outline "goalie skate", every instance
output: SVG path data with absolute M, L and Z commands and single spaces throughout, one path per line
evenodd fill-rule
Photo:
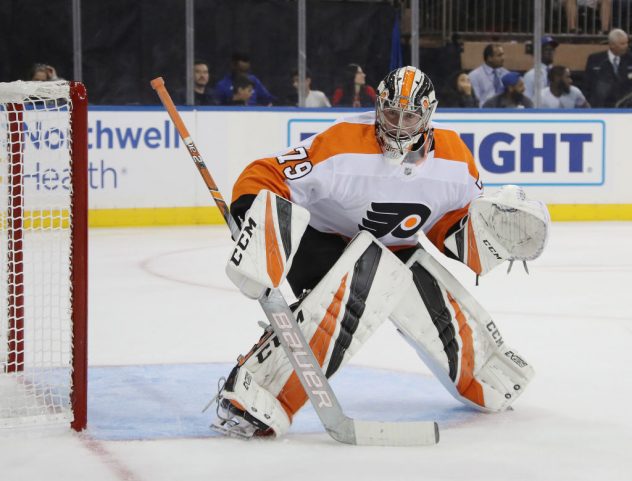
M 264 437 L 274 435 L 269 426 L 248 413 L 248 412 L 238 407 L 236 402 L 223 397 L 225 391 L 234 381 L 237 371 L 237 366 L 231 373 L 228 380 L 220 379 L 220 383 L 217 395 L 212 399 L 210 404 L 216 401 L 216 411 L 217 419 L 209 426 L 212 430 L 226 436 L 241 439 L 250 439 L 253 437 Z

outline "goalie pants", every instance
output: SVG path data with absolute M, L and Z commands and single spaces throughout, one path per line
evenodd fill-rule
M 313 289 L 327 273 L 340 257 L 350 241 L 339 235 L 323 233 L 313 228 L 309 225 L 302 239 L 290 270 L 287 276 L 287 280 L 296 296 L 300 297 L 304 291 Z M 393 252 L 404 264 L 418 247 L 414 246 Z

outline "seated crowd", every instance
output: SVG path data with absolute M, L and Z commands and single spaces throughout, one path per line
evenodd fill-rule
M 574 85 L 570 69 L 564 65 L 555 65 L 554 58 L 558 42 L 549 36 L 542 37 L 540 46 L 541 62 L 538 76 L 534 67 L 525 73 L 507 70 L 504 66 L 504 51 L 502 45 L 495 43 L 488 44 L 483 51 L 483 63 L 469 72 L 465 70 L 458 70 L 447 79 L 433 79 L 436 85 L 444 85 L 438 91 L 439 107 L 455 108 L 533 108 L 538 92 L 540 108 L 558 109 L 579 108 L 632 108 L 632 56 L 627 33 L 619 28 L 608 32 L 608 50 L 588 55 L 580 89 Z M 289 92 L 282 96 L 274 96 L 251 71 L 250 57 L 243 53 L 233 53 L 230 71 L 212 87 L 209 65 L 205 60 L 195 60 L 193 73 L 194 91 L 194 104 L 204 106 L 270 106 L 275 105 L 298 106 L 299 92 L 298 70 L 293 70 L 288 77 Z M 360 65 L 351 62 L 342 71 L 337 85 L 330 98 L 321 90 L 312 90 L 312 75 L 307 69 L 303 95 L 305 107 L 315 108 L 340 107 L 373 108 L 376 98 L 376 91 L 366 80 L 366 75 Z M 28 80 L 54 80 L 58 78 L 54 68 L 45 64 L 33 64 Z M 181 90 L 176 93 L 176 100 L 185 104 L 186 94 Z
M 608 35 L 608 49 L 588 56 L 581 89 L 573 84 L 572 74 L 568 66 L 555 64 L 554 59 L 558 42 L 548 35 L 541 39 L 541 63 L 538 76 L 535 67 L 526 72 L 510 71 L 504 67 L 504 53 L 502 45 L 493 43 L 486 46 L 483 52 L 483 63 L 472 71 L 460 70 L 453 73 L 446 81 L 435 79 L 435 85 L 445 85 L 438 93 L 440 107 L 467 108 L 533 108 L 537 90 L 539 94 L 540 107 L 550 109 L 632 107 L 632 60 L 627 33 L 619 29 L 612 29 Z M 289 77 L 293 89 L 284 96 L 276 97 L 270 93 L 259 79 L 250 72 L 250 60 L 246 54 L 237 53 L 232 56 L 231 72 L 222 78 L 213 88 L 209 88 L 209 67 L 205 61 L 195 61 L 195 105 L 257 105 L 262 106 L 277 105 L 298 106 L 298 71 L 294 69 Z M 370 108 L 374 106 L 376 95 L 374 88 L 367 83 L 365 73 L 360 65 L 353 63 L 347 65 L 341 73 L 340 79 L 330 98 L 321 90 L 312 90 L 312 75 L 307 69 L 304 95 L 306 107 L 317 108 L 332 107 L 349 107 Z
M 627 33 L 619 29 L 612 29 L 608 35 L 608 50 L 588 55 L 581 90 L 574 85 L 570 69 L 563 65 L 555 65 L 554 56 L 558 43 L 551 36 L 546 36 L 541 39 L 541 64 L 539 68 L 539 84 L 536 86 L 536 69 L 532 68 L 525 73 L 510 71 L 504 68 L 504 51 L 500 44 L 488 44 L 483 51 L 483 64 L 469 72 L 460 71 L 451 77 L 441 95 L 441 106 L 459 108 L 533 108 L 537 90 L 540 95 L 540 107 L 552 109 L 565 108 L 594 108 L 632 107 L 632 55 L 629 50 L 629 41 Z
M 210 86 L 209 64 L 203 60 L 195 60 L 194 65 L 194 104 L 210 106 L 267 106 L 276 105 L 297 106 L 299 101 L 298 88 L 299 88 L 298 69 L 291 71 L 291 86 L 292 90 L 283 97 L 277 97 L 271 94 L 259 79 L 250 72 L 250 60 L 248 55 L 243 53 L 236 53 L 232 55 L 231 66 L 231 72 L 225 75 L 214 87 Z M 314 108 L 325 108 L 334 106 L 343 107 L 373 107 L 376 99 L 375 89 L 366 83 L 366 75 L 359 64 L 351 63 L 346 66 L 341 76 L 341 80 L 330 99 L 323 91 L 311 89 L 312 78 L 311 73 L 307 68 L 304 89 L 305 107 Z M 178 100 L 184 104 L 185 94 L 181 90 L 178 94 Z

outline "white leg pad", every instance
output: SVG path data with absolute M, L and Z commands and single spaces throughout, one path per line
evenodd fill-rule
M 332 375 L 353 356 L 376 329 L 393 311 L 412 282 L 411 272 L 395 255 L 384 247 L 369 233 L 361 232 L 353 240 L 333 267 L 301 303 L 295 314 L 300 327 L 328 378 Z M 251 372 L 257 384 L 279 400 L 291 417 L 302 406 L 307 398 L 287 358 L 274 335 L 257 347 L 246 357 L 243 365 Z
M 462 286 L 454 278 L 443 275 L 436 277 L 422 266 L 423 260 L 429 260 L 429 254 L 418 250 L 407 263 L 413 272 L 415 283 L 408 291 L 391 318 L 404 337 L 413 347 L 431 370 L 454 397 L 463 402 L 484 411 L 501 411 L 507 409 L 520 395 L 534 374 L 532 367 L 514 350 L 507 347 L 494 322 Z

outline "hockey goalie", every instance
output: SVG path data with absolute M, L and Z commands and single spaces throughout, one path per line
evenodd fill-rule
M 343 118 L 321 133 L 275 156 L 254 161 L 244 170 L 234 187 L 230 212 L 242 228 L 227 265 L 227 275 L 246 296 L 255 299 L 287 280 L 298 300 L 293 307 L 298 324 L 327 378 L 335 374 L 360 348 L 384 320 L 390 320 L 445 387 L 458 400 L 481 411 L 496 412 L 508 409 L 526 388 L 535 373 L 528 361 L 503 339 L 497 325 L 456 279 L 419 245 L 418 236 L 424 235 L 445 255 L 459 261 L 481 276 L 505 261 L 526 261 L 538 257 L 545 247 L 550 221 L 545 204 L 527 198 L 522 188 L 507 185 L 494 194 L 485 196 L 473 158 L 457 133 L 431 122 L 437 103 L 432 82 L 422 71 L 410 66 L 391 71 L 379 85 L 375 110 Z M 239 437 L 282 436 L 308 398 L 272 330 L 268 327 L 253 348 L 239 359 L 218 392 L 216 430 Z

